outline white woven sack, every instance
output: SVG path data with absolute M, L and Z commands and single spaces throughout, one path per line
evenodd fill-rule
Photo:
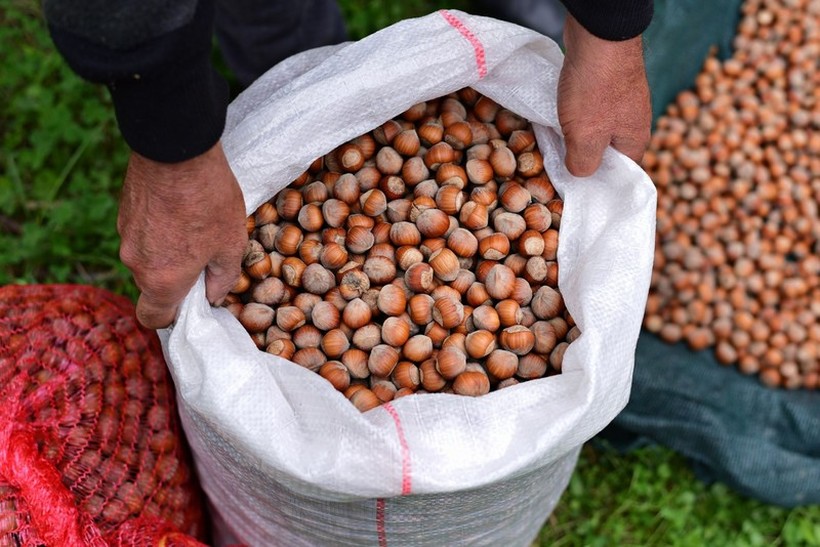
M 582 334 L 566 351 L 562 375 L 525 383 L 477 398 L 440 394 L 409 396 L 362 414 L 317 374 L 257 349 L 239 323 L 225 310 L 208 307 L 202 278 L 186 298 L 175 326 L 160 335 L 176 383 L 183 422 L 218 526 L 218 542 L 239 541 L 252 546 L 287 545 L 528 545 L 556 504 L 574 468 L 580 446 L 607 425 L 628 401 L 635 348 L 648 288 L 653 253 L 655 190 L 639 166 L 609 148 L 596 176 L 576 180 L 565 171 L 555 95 L 563 55 L 553 41 L 520 26 L 446 10 L 396 24 L 358 42 L 312 50 L 289 58 L 268 72 L 231 105 L 222 144 L 244 192 L 248 214 L 298 176 L 316 158 L 421 102 L 470 86 L 533 122 L 548 174 L 565 201 L 560 234 L 560 288 Z

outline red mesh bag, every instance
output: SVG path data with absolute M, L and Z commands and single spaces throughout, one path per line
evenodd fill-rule
M 45 545 L 50 546 L 184 546 L 199 545 L 206 532 L 203 501 L 177 416 L 173 387 L 156 334 L 138 327 L 132 304 L 126 299 L 94 287 L 67 285 L 0 286 L 0 547 Z

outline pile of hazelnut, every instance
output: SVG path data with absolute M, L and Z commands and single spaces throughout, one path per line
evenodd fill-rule
M 248 218 L 249 243 L 244 260 L 244 272 L 225 304 L 251 335 L 259 348 L 318 372 L 362 411 L 412 393 L 446 392 L 473 396 L 560 372 L 566 346 L 580 335 L 558 291 L 557 245 L 563 205 L 543 169 L 543 163 L 530 123 L 468 87 L 448 96 L 415 105 L 396 118 L 319 158 L 297 179 Z
M 685 341 L 695 351 L 713 347 L 718 361 L 759 377 L 766 386 L 817 389 L 820 385 L 820 8 L 818 1 L 792 0 L 747 0 L 743 5 L 733 56 L 724 61 L 708 57 L 692 91 L 682 92 L 660 120 L 643 163 L 658 188 L 657 242 L 653 277 L 644 326 L 668 342 Z

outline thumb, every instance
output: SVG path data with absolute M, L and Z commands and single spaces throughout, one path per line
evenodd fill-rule
M 586 177 L 594 174 L 601 164 L 603 154 L 609 143 L 607 138 L 599 136 L 579 136 L 572 133 L 565 135 L 566 151 L 565 164 L 568 170 L 573 176 L 580 177 Z

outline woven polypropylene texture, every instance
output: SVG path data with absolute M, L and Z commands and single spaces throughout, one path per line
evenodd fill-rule
M 319 156 L 391 119 L 413 105 L 470 86 L 532 122 L 548 174 L 564 200 L 559 253 L 560 285 L 567 306 L 583 334 L 567 348 L 562 374 L 473 398 L 438 393 L 406 397 L 362 414 L 326 381 L 307 369 L 258 350 L 236 319 L 226 309 L 212 309 L 206 302 L 202 278 L 187 296 L 174 329 L 160 334 L 176 382 L 185 429 L 194 450 L 203 485 L 225 537 L 252 544 L 309 544 L 320 521 L 326 543 L 441 545 L 442 538 L 481 538 L 478 544 L 527 545 L 569 480 L 579 446 L 609 423 L 627 402 L 635 347 L 649 283 L 654 240 L 655 191 L 648 178 L 632 161 L 608 149 L 598 176 L 575 180 L 565 169 L 556 108 L 556 89 L 562 61 L 560 49 L 550 39 L 516 25 L 453 11 L 397 23 L 358 42 L 314 50 L 289 58 L 264 75 L 231 105 L 222 143 L 244 193 L 248 214 L 297 177 Z M 421 496 L 434 496 L 446 511 L 441 518 L 420 520 Z M 505 508 L 527 505 L 536 491 L 539 510 L 512 512 Z M 508 492 L 504 486 L 520 476 L 528 476 L 527 487 Z M 496 509 L 510 516 L 503 524 L 485 517 Z M 469 492 L 480 492 L 469 505 L 459 505 Z M 446 524 L 460 510 L 457 530 Z M 363 511 L 370 515 L 370 524 L 363 529 Z M 513 497 L 494 495 L 504 490 Z
M 95 287 L 68 285 L 15 285 L 0 287 L 0 545 L 76 545 L 149 546 L 164 538 L 166 545 L 196 545 L 205 532 L 201 494 L 192 469 L 176 411 L 173 386 L 155 333 L 139 328 L 130 301 Z

